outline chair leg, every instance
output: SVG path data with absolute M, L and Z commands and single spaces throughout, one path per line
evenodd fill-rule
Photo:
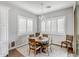
M 42 50 L 40 47 L 40 52 L 41 54 Z
M 45 52 L 48 54 L 49 57 L 49 51 L 47 47 Z
M 62 47 L 62 42 L 61 44 L 61 49 Z
M 49 55 L 49 51 L 47 47 L 48 57 Z
M 28 54 L 30 57 L 30 48 L 29 50 L 29 54 Z
M 50 49 L 52 53 L 52 49 L 50 45 Z
M 66 49 L 68 45 L 66 43 Z
M 36 56 L 36 50 L 34 50 L 34 56 Z

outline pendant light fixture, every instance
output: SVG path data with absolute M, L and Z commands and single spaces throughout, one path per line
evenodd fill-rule
M 40 16 L 39 17 L 40 20 L 46 20 L 46 17 L 42 14 L 44 14 L 44 8 L 43 10 L 44 6 L 43 2 L 41 2 L 41 12 L 42 12 Z

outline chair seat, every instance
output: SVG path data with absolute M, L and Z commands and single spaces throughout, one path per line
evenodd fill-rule
M 72 47 L 68 47 L 67 51 L 68 49 L 68 53 L 74 53 L 73 50 L 73 48 Z
M 37 50 L 41 48 L 41 46 L 30 46 L 31 49 L 36 49 Z
M 43 45 L 43 47 L 49 47 L 49 45 Z
M 63 41 L 60 43 L 69 44 L 73 44 L 71 42 Z

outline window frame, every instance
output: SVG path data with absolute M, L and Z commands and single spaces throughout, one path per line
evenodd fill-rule
M 17 35 L 20 36 L 24 35 L 25 33 L 30 34 L 28 33 L 33 33 L 34 28 L 33 27 L 34 27 L 34 23 L 33 18 L 29 17 L 21 16 L 23 15 L 18 15 L 17 20 Z M 20 34 L 18 33 L 19 27 L 19 21 L 18 21 L 20 16 L 21 17 L 24 19 L 26 19 L 26 32 L 23 34 L 24 33 Z M 29 19 L 33 20 L 32 21 L 32 32 L 27 32 L 27 20 Z
M 47 33 L 47 34 L 65 35 L 66 34 L 66 16 L 51 17 L 51 18 L 48 18 L 46 20 L 41 20 L 41 22 L 43 21 L 45 21 L 45 31 L 43 33 Z M 50 33 L 46 32 L 46 23 L 48 20 L 50 21 L 50 25 L 52 25 L 52 19 L 55 19 L 56 20 L 56 32 L 55 33 L 51 33 L 52 32 L 52 28 L 50 27 Z M 63 33 L 58 32 L 58 18 L 62 18 L 63 17 L 64 20 L 64 32 Z M 42 26 L 40 25 L 40 26 Z M 41 28 L 40 29 L 41 30 Z M 47 20 L 47 21 L 46 21 Z M 41 23 L 40 23 L 41 24 Z M 41 32 L 42 32 L 42 31 Z

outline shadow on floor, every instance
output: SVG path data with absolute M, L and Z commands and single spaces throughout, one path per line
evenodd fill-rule
M 10 49 L 8 57 L 24 57 L 20 52 L 15 49 L 11 50 Z

